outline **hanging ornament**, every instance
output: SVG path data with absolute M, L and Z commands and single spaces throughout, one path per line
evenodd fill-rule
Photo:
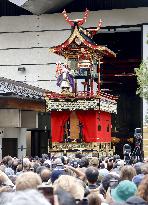
M 81 41 L 78 37 L 74 39 L 76 40 L 75 41 L 77 45 L 81 45 Z

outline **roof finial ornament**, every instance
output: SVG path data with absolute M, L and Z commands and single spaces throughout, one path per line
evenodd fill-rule
M 100 29 L 102 25 L 102 20 L 100 18 L 98 25 L 96 29 L 92 28 L 93 29 L 89 28 L 87 29 L 90 33 L 91 31 L 92 36 L 96 34 Z
M 79 26 L 80 26 L 84 23 L 85 23 L 88 17 L 88 13 L 89 11 L 86 7 L 86 10 L 84 14 L 84 17 L 81 19 L 79 19 L 71 20 L 68 16 L 66 11 L 65 8 L 63 12 L 62 12 L 66 21 L 72 26 L 74 26 L 75 21 L 78 25 Z

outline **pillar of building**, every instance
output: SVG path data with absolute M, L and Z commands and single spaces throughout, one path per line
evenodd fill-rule
M 148 157 L 148 121 L 147 123 L 148 115 L 148 101 L 144 99 L 143 100 L 143 145 L 144 157 Z M 148 35 L 148 25 L 143 25 L 142 29 L 143 33 L 142 31 L 143 37 L 143 51 L 142 53 L 144 62 L 147 63 L 148 63 L 148 41 L 147 43 L 148 38 L 147 33 Z
M 26 128 L 17 128 L 19 129 L 18 142 L 18 158 L 21 158 L 26 156 L 26 141 L 27 135 L 26 137 L 27 133 Z

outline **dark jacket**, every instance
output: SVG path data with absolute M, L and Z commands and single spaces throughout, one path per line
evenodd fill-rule
M 148 205 L 148 203 L 143 199 L 137 196 L 133 196 L 129 198 L 126 202 L 126 203 L 123 204 L 125 205 Z

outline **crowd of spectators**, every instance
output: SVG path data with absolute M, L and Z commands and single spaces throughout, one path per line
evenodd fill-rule
M 121 160 L 119 156 L 101 157 L 102 158 L 93 157 L 89 158 L 79 153 L 74 157 L 67 157 L 65 156 L 49 158 L 47 155 L 43 155 L 42 158 L 37 157 L 33 158 L 26 157 L 20 160 L 20 159 L 7 156 L 3 158 L 0 164 L 0 205 L 54 205 L 121 205 L 144 205 L 148 204 L 148 163 L 146 160 L 143 162 L 139 162 L 129 165 L 126 164 L 124 160 Z

